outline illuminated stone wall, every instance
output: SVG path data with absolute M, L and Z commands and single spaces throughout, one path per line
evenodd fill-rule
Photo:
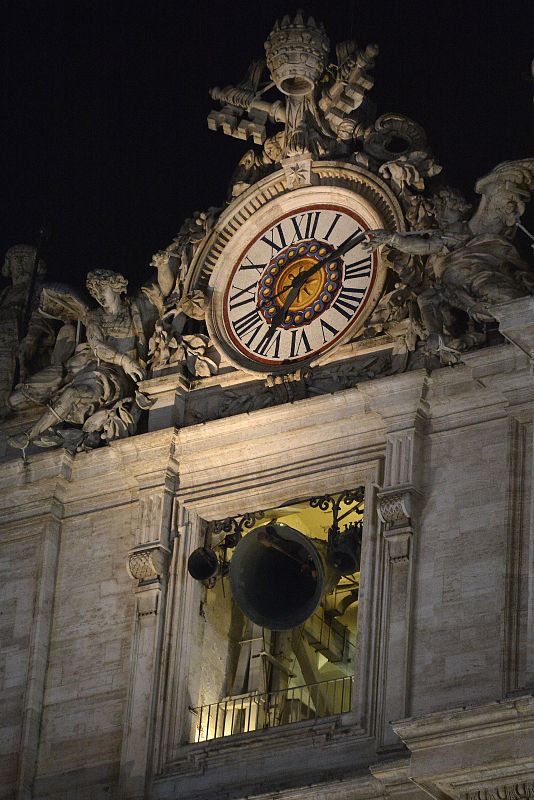
M 505 786 L 520 797 L 531 776 L 531 698 L 532 584 L 529 577 L 532 399 L 534 388 L 527 358 L 509 344 L 467 355 L 463 365 L 428 374 L 423 370 L 362 383 L 353 389 L 177 430 L 166 428 L 117 442 L 103 449 L 74 457 L 58 449 L 2 463 L 1 593 L 2 797 L 159 798 L 294 798 L 424 796 L 427 790 L 454 798 Z M 361 485 L 366 488 L 354 705 L 350 714 L 191 745 L 191 708 L 225 692 L 229 617 L 221 602 L 221 587 L 208 591 L 187 574 L 187 555 L 203 542 L 205 522 Z

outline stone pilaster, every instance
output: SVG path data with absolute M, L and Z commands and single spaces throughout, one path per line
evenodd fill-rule
M 16 793 L 17 800 L 30 800 L 34 793 L 33 789 L 36 773 L 45 689 L 48 665 L 61 537 L 61 522 L 64 512 L 62 500 L 65 488 L 72 478 L 73 456 L 65 451 L 57 460 L 57 482 L 46 512 L 32 518 L 32 526 L 35 531 L 40 531 L 37 546 L 39 550 L 38 560 L 39 564 L 36 583 L 27 677 L 22 716 L 22 723 L 18 769 L 18 783 Z
M 120 797 L 129 800 L 145 797 L 145 791 L 151 776 L 155 710 L 160 671 L 167 575 L 171 555 L 172 537 L 173 500 L 171 491 L 162 486 L 141 488 L 138 509 L 137 544 L 129 551 L 127 559 L 127 572 L 136 582 L 135 591 L 135 618 L 131 652 L 129 690 L 121 758 Z
M 377 513 L 386 547 L 383 569 L 382 592 L 382 612 L 380 646 L 380 692 L 378 729 L 377 734 L 380 746 L 386 748 L 401 746 L 391 724 L 392 720 L 401 719 L 409 714 L 412 637 L 412 611 L 418 507 L 420 503 L 420 478 L 424 428 L 426 421 L 426 398 L 427 381 L 422 384 L 420 398 L 412 397 L 411 411 L 405 406 L 399 416 L 389 418 L 385 454 L 383 483 L 377 492 Z

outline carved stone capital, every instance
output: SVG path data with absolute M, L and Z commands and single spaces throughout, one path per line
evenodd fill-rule
M 150 544 L 135 548 L 129 552 L 127 562 L 127 571 L 131 578 L 140 581 L 150 581 L 160 577 L 166 573 L 170 556 L 170 551 L 166 548 L 159 544 Z
M 378 515 L 381 521 L 389 526 L 395 526 L 409 524 L 412 513 L 412 495 L 410 490 L 391 490 L 379 493 L 378 497 L 377 510 Z
M 377 513 L 384 526 L 383 534 L 388 544 L 389 561 L 394 564 L 408 562 L 410 558 L 413 531 L 412 520 L 414 512 L 415 500 L 417 493 L 413 487 L 407 487 L 401 488 L 397 487 L 383 490 L 377 495 Z

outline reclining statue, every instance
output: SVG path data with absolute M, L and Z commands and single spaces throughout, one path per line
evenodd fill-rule
M 61 443 L 63 422 L 81 426 L 82 430 L 66 431 L 67 439 L 79 446 L 83 439 L 85 447 L 96 446 L 101 439 L 109 440 L 132 433 L 141 410 L 147 407 L 148 400 L 137 389 L 137 384 L 145 378 L 148 339 L 158 318 L 163 313 L 165 297 L 172 291 L 174 280 L 169 258 L 157 260 L 158 279 L 156 283 L 146 285 L 133 297 L 125 296 L 128 280 L 118 272 L 99 268 L 87 274 L 86 285 L 88 290 L 99 306 L 91 309 L 70 287 L 50 286 L 43 289 L 40 302 L 41 313 L 65 323 L 58 335 L 50 367 L 35 374 L 19 385 L 9 398 L 8 405 L 12 410 L 19 410 L 37 403 L 46 405 L 46 410 L 27 432 L 9 438 L 10 446 L 25 449 L 31 441 L 44 446 Z M 73 322 L 85 325 L 87 342 L 76 344 Z M 58 427 L 57 435 L 49 435 Z

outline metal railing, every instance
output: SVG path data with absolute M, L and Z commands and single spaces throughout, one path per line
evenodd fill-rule
M 326 621 L 324 609 L 320 609 L 307 619 L 303 626 L 304 633 L 314 650 L 326 656 L 331 663 L 346 662 L 354 659 L 355 644 L 350 638 L 350 633 L 347 627 L 334 619 Z
M 196 743 L 233 735 L 346 713 L 351 711 L 353 676 L 346 676 L 339 678 L 320 682 L 266 693 L 250 693 L 225 699 L 215 703 L 189 709 L 197 717 L 192 737 Z

